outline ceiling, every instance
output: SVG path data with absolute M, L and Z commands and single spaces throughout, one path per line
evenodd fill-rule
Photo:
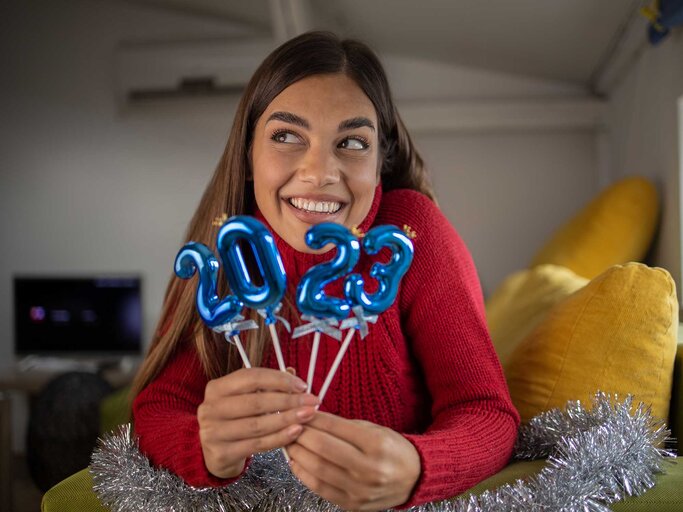
M 275 24 L 270 12 L 282 12 L 273 6 L 284 5 L 304 13 L 308 28 L 333 30 L 343 35 L 363 39 L 381 53 L 423 58 L 458 65 L 513 73 L 541 78 L 564 81 L 589 87 L 606 60 L 629 20 L 633 18 L 645 0 L 421 0 L 248 0 L 128 0 L 138 3 L 244 24 L 258 33 L 271 33 Z

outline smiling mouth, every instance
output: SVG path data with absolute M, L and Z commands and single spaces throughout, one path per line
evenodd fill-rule
M 342 203 L 334 201 L 317 201 L 294 197 L 288 199 L 288 201 L 292 206 L 298 210 L 309 213 L 314 213 L 333 214 L 338 212 L 343 207 Z

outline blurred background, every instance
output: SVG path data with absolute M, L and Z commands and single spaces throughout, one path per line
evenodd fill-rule
M 487 296 L 510 273 L 525 266 L 549 235 L 608 184 L 637 173 L 655 182 L 663 205 L 659 233 L 648 263 L 666 268 L 681 284 L 681 162 L 683 103 L 683 34 L 676 28 L 655 45 L 648 37 L 647 0 L 483 1 L 338 0 L 333 2 L 306 0 L 4 0 L 0 6 L 0 282 L 0 377 L 13 378 L 24 354 L 15 349 L 14 276 L 132 276 L 139 284 L 140 346 L 130 352 L 138 356 L 149 343 L 184 230 L 222 153 L 242 88 L 263 57 L 279 43 L 309 29 L 326 29 L 370 43 L 385 64 L 397 105 L 431 171 L 440 205 L 470 248 Z M 5 394 L 11 396 L 11 453 L 24 454 L 27 411 L 26 393 L 7 384 Z

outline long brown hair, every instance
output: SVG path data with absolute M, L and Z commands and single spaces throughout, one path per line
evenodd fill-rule
M 212 225 L 212 220 L 223 215 L 253 214 L 255 207 L 253 184 L 247 180 L 250 168 L 249 151 L 255 126 L 259 118 L 273 99 L 288 86 L 310 75 L 343 73 L 353 79 L 373 103 L 378 117 L 382 188 L 386 191 L 399 188 L 408 188 L 422 192 L 434 200 L 434 195 L 423 163 L 394 105 L 385 73 L 376 55 L 363 43 L 353 40 L 342 40 L 329 32 L 309 32 L 287 42 L 272 52 L 262 63 L 249 82 L 238 106 L 227 145 L 188 228 L 185 239 L 203 243 L 215 250 L 216 227 Z M 160 319 L 147 355 L 133 383 L 131 397 L 135 396 L 158 375 L 182 341 L 192 340 L 207 376 L 212 379 L 240 367 L 240 360 L 235 349 L 203 324 L 194 307 L 196 282 L 172 276 L 167 287 Z M 259 365 L 267 340 L 267 328 L 245 332 L 249 356 L 253 364 Z M 218 292 L 224 296 L 228 286 L 223 285 Z

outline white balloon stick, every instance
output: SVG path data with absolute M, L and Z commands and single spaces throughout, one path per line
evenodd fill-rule
M 307 393 L 311 393 L 315 368 L 319 346 L 320 339 L 321 335 L 320 331 L 315 330 L 314 336 L 311 355 L 309 364 L 307 380 Z
M 251 365 L 247 355 L 243 346 L 240 339 L 239 335 L 232 336 L 232 342 L 236 345 L 242 360 L 243 364 L 245 368 L 251 368 Z M 226 335 L 227 338 L 227 332 Z
M 270 323 L 269 327 L 278 363 L 279 369 L 284 372 L 287 371 L 282 353 L 278 335 L 275 327 L 275 323 Z M 281 451 L 286 461 L 289 463 L 291 459 L 285 447 L 281 447 Z
M 232 336 L 232 340 L 237 347 L 239 352 L 245 368 L 251 368 L 251 365 L 247 355 L 241 342 L 239 335 Z M 290 458 L 288 453 L 285 447 L 281 447 L 281 451 L 287 462 L 289 462 Z M 280 354 L 278 360 L 279 362 L 282 358 L 281 352 L 279 352 L 279 339 L 276 343 L 276 350 Z M 271 335 L 273 332 L 273 327 L 271 324 Z M 275 333 L 276 338 L 277 340 L 277 334 Z
M 283 357 L 280 344 L 278 335 L 275 328 L 275 323 L 269 324 L 269 328 L 271 335 L 278 363 L 278 366 L 281 371 L 286 372 L 286 368 Z
M 321 389 L 318 395 L 321 404 L 334 376 L 349 345 L 356 330 L 355 328 L 351 328 L 348 332 L 329 371 Z

